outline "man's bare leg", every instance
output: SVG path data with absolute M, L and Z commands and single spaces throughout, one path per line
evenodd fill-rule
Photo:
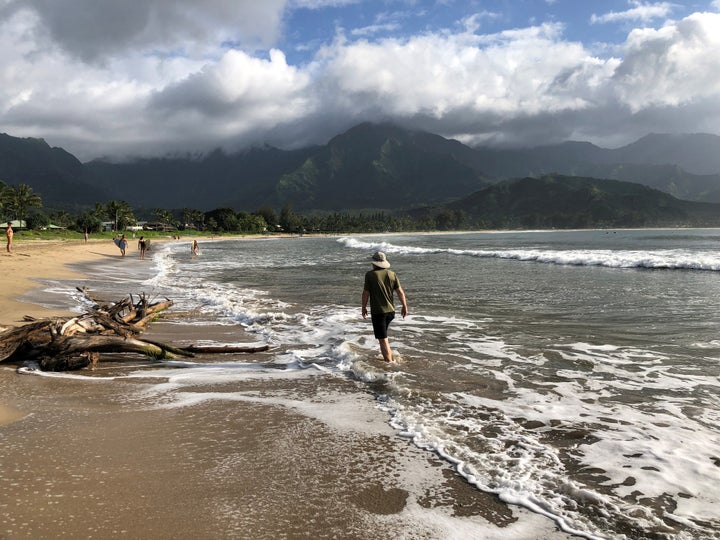
M 393 354 L 391 349 L 390 349 L 388 337 L 383 339 L 379 339 L 380 349 L 384 359 L 387 362 L 393 362 Z

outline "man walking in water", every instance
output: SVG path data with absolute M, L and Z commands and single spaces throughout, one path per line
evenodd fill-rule
M 367 305 L 370 301 L 370 311 L 374 334 L 379 343 L 381 352 L 385 361 L 393 363 L 393 354 L 388 341 L 388 328 L 395 315 L 394 299 L 393 295 L 396 291 L 403 308 L 401 312 L 404 319 L 408 313 L 408 309 L 406 297 L 395 272 L 389 270 L 390 264 L 383 252 L 375 252 L 371 259 L 373 269 L 365 273 L 364 287 L 362 295 L 362 317 L 366 319 L 368 314 Z

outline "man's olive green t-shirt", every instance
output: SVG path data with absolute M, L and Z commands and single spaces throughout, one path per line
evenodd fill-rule
M 395 312 L 393 292 L 401 286 L 398 277 L 392 270 L 386 269 L 374 269 L 365 273 L 364 290 L 369 291 L 370 303 L 370 310 L 371 314 L 378 314 Z

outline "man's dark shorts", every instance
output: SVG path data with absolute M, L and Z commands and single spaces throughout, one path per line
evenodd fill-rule
M 375 339 L 386 339 L 388 336 L 387 331 L 389 326 L 391 322 L 395 316 L 395 312 L 388 312 L 390 313 L 376 314 L 378 315 L 373 314 L 371 317 L 374 333 Z

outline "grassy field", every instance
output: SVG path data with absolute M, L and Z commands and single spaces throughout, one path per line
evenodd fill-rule
M 48 230 L 44 231 L 28 230 L 15 230 L 13 243 L 19 243 L 35 241 L 73 241 L 84 242 L 84 237 L 83 233 L 69 230 Z M 132 230 L 125 232 L 126 237 L 130 242 L 135 241 L 141 236 L 151 240 L 156 238 L 169 239 L 176 237 L 182 239 L 205 238 L 209 236 L 213 233 L 207 231 L 203 231 L 185 230 L 187 231 L 139 231 L 134 233 L 134 238 Z M 115 233 L 111 231 L 104 232 L 92 233 L 88 236 L 90 240 L 100 240 L 105 239 L 109 241 L 114 238 Z M 214 233 L 215 238 L 243 235 L 248 235 L 248 232 L 224 232 L 222 233 Z

